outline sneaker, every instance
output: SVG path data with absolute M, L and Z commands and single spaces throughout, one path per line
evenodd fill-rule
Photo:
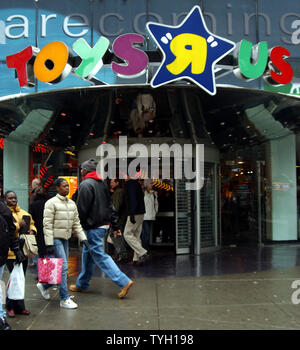
M 45 289 L 43 285 L 41 283 L 37 283 L 36 285 L 44 299 L 48 300 L 50 299 L 50 295 L 48 289 Z
M 30 315 L 30 311 L 25 309 L 23 310 L 18 314 L 28 316 Z
M 69 298 L 70 299 L 65 300 L 61 300 L 60 303 L 60 307 L 70 309 L 74 309 L 78 307 L 78 305 Z
M 136 265 L 140 266 L 142 265 L 150 259 L 150 257 L 148 253 L 145 254 L 139 258 L 139 259 L 136 264 Z
M 131 280 L 130 280 L 125 287 L 123 287 L 120 293 L 118 293 L 119 298 L 123 298 L 127 295 L 129 290 L 132 286 L 135 283 Z
M 69 288 L 70 291 L 77 292 L 87 293 L 90 292 L 86 289 L 83 289 L 79 288 L 74 284 L 75 285 L 70 285 Z
M 15 317 L 15 313 L 13 309 L 9 310 L 7 310 L 7 315 L 12 318 L 13 317 Z

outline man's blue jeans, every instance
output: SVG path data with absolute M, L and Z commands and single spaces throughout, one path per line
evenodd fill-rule
M 2 318 L 6 317 L 6 313 L 5 310 L 3 310 L 2 302 L 5 303 L 5 301 L 1 301 L 0 304 L 0 318 Z M 3 271 L 4 269 L 4 265 L 0 267 L 0 280 L 2 280 Z M 2 292 L 1 290 L 0 293 Z
M 68 292 L 67 280 L 68 266 L 68 259 L 69 251 L 68 240 L 60 239 L 54 239 L 54 247 L 55 257 L 58 258 L 62 258 L 63 260 L 62 273 L 62 281 L 60 285 L 60 298 L 61 300 L 65 300 L 69 299 L 70 296 Z M 47 284 L 43 284 L 44 288 L 47 289 L 51 287 L 53 287 L 53 285 Z
M 82 255 L 82 267 L 81 272 L 78 277 L 76 283 L 77 288 L 83 289 L 87 290 L 89 287 L 89 283 L 92 277 L 95 266 L 96 265 L 115 283 L 121 288 L 127 285 L 130 280 L 118 267 L 110 256 L 104 252 L 104 239 L 106 235 L 107 231 L 106 229 L 98 228 L 96 229 L 86 230 L 86 234 L 88 241 L 89 245 L 89 249 L 88 251 L 84 245 Z

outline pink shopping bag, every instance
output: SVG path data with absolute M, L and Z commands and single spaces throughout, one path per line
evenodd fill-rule
M 40 283 L 55 284 L 59 284 L 61 283 L 62 273 L 62 269 L 63 259 L 61 258 L 39 258 L 38 261 L 38 279 Z

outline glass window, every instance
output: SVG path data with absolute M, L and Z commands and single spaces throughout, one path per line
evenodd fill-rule
M 276 1 L 276 6 L 274 6 L 274 1 L 270 0 L 260 0 L 258 3 L 258 9 L 261 14 L 259 21 L 259 40 L 268 42 L 270 48 L 277 46 L 282 46 L 286 48 L 290 51 L 292 57 L 299 57 L 300 55 L 299 49 L 300 35 L 300 23 L 299 2 L 292 0 Z

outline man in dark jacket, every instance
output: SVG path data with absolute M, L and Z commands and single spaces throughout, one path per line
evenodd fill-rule
M 146 250 L 142 247 L 141 240 L 140 235 L 141 237 L 142 226 L 144 218 L 145 209 L 144 198 L 144 194 L 141 185 L 137 179 L 130 179 L 126 181 L 125 190 L 125 196 L 127 204 L 128 216 L 126 224 L 124 231 L 124 237 L 128 244 L 134 251 L 133 264 L 140 265 L 144 263 L 149 257 Z
M 14 220 L 10 209 L 0 200 L 0 281 L 2 277 L 4 266 L 7 260 L 8 252 L 9 248 L 13 251 L 16 257 L 16 261 L 19 265 L 24 259 L 24 256 L 20 246 L 20 242 L 15 233 L 16 228 L 14 224 Z M 0 300 L 0 330 L 10 330 L 11 328 L 6 320 L 6 314 L 2 307 L 3 300 Z M 0 289 L 0 297 L 2 293 Z
M 109 191 L 107 186 L 101 179 L 99 175 L 96 171 L 97 163 L 95 159 L 90 159 L 81 165 L 81 173 L 84 178 L 79 187 L 78 191 L 77 206 L 82 227 L 84 228 L 88 241 L 88 246 L 83 246 L 82 257 L 82 269 L 77 279 L 76 284 L 70 286 L 70 291 L 81 292 L 87 292 L 90 280 L 92 277 L 95 265 L 96 265 L 115 283 L 122 289 L 118 295 L 121 298 L 125 297 L 133 283 L 124 273 L 120 271 L 118 267 L 113 260 L 104 250 L 104 240 L 111 223 L 115 235 L 121 234 L 118 222 L 118 215 L 112 204 Z

